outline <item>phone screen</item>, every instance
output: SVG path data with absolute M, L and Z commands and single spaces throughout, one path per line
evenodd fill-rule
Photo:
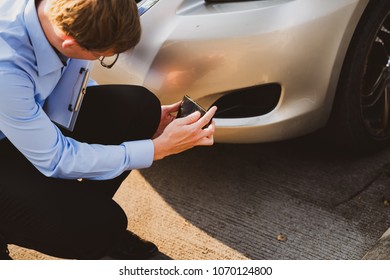
M 189 96 L 185 95 L 183 98 L 180 109 L 179 110 L 177 116 L 177 118 L 185 117 L 191 114 L 196 111 L 200 111 L 202 117 L 206 112 L 206 110 L 190 98 Z
M 205 113 L 206 115 L 207 110 L 206 110 L 201 106 L 194 101 L 187 95 L 186 94 L 183 98 L 182 102 L 177 115 L 176 117 L 178 118 L 185 117 L 191 114 L 196 111 L 199 111 L 201 114 L 201 118 Z M 202 127 L 205 128 L 209 126 L 211 124 L 212 120 L 210 120 L 210 121 L 206 126 Z

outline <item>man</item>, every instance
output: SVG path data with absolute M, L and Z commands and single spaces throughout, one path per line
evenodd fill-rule
M 58 82 L 69 58 L 92 60 L 99 59 L 104 67 L 113 67 L 105 62 L 107 57 L 115 56 L 134 47 L 140 41 L 140 23 L 136 3 L 132 0 L 2 0 L 0 4 L 0 233 L 0 258 L 9 259 L 7 244 L 14 244 L 36 250 L 56 257 L 78 259 L 97 259 L 105 257 L 120 259 L 142 259 L 149 258 L 158 251 L 153 243 L 143 240 L 127 230 L 127 218 L 124 212 L 112 199 L 120 184 L 132 169 L 149 167 L 153 161 L 184 151 L 198 145 L 213 145 L 214 123 L 202 129 L 212 118 L 217 108 L 211 108 L 205 116 L 195 113 L 185 118 L 175 119 L 172 115 L 179 109 L 180 103 L 162 107 L 156 97 L 144 88 L 114 85 L 89 87 L 80 112 L 75 129 L 72 133 L 63 131 L 52 123 L 42 108 L 43 104 Z

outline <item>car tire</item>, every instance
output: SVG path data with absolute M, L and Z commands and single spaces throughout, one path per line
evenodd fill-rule
M 371 152 L 382 148 L 390 143 L 390 18 L 390 0 L 379 0 L 377 1 L 370 1 L 358 25 L 351 42 L 342 68 L 332 113 L 328 124 L 332 131 L 333 141 L 353 152 Z

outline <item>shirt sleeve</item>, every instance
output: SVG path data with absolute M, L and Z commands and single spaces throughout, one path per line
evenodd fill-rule
M 154 148 L 152 140 L 145 140 L 125 142 L 120 145 L 110 145 L 90 144 L 79 142 L 69 137 L 65 137 L 46 115 L 41 106 L 34 98 L 34 92 L 33 83 L 28 77 L 9 72 L 0 72 L 0 83 L 2 87 L 0 93 L 0 129 L 13 144 L 40 172 L 49 177 L 72 179 L 82 178 L 96 180 L 102 180 L 114 178 L 126 170 L 150 167 L 153 161 Z

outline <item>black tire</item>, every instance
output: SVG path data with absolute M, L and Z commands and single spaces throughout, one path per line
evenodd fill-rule
M 382 148 L 390 143 L 390 18 L 390 0 L 376 0 L 369 3 L 351 41 L 340 77 L 333 110 L 329 124 L 338 143 L 354 152 L 371 152 Z

